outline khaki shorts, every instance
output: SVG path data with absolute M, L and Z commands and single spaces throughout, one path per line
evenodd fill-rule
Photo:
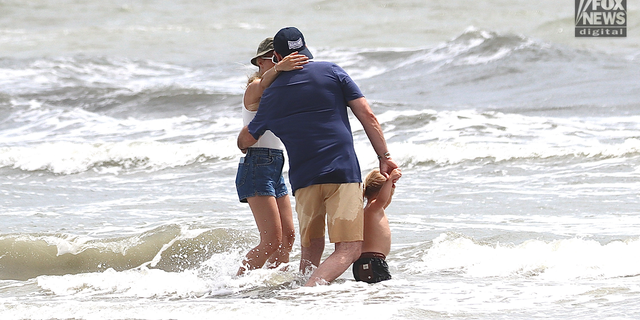
M 347 183 L 345 184 L 323 184 L 313 185 L 297 190 L 295 194 L 296 204 L 296 210 L 298 215 L 301 243 L 303 247 L 310 247 L 310 239 L 325 238 L 325 215 L 327 222 L 330 243 L 363 241 L 364 216 L 363 207 L 363 192 L 361 183 Z

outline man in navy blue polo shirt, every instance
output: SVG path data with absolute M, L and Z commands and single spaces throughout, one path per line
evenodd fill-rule
M 250 124 L 243 128 L 238 138 L 238 146 L 242 151 L 253 144 L 268 129 L 281 139 L 286 148 L 289 159 L 289 177 L 296 203 L 302 247 L 300 270 L 307 273 L 312 265 L 317 267 L 307 282 L 307 286 L 329 283 L 341 275 L 360 255 L 363 237 L 363 198 L 361 182 L 361 172 L 355 151 L 347 110 L 348 106 L 362 125 L 380 161 L 380 172 L 387 176 L 397 166 L 391 158 L 380 126 L 368 103 L 356 84 L 342 68 L 330 62 L 311 61 L 302 69 L 283 73 L 264 91 L 257 114 Z M 313 59 L 302 34 L 296 27 L 287 27 L 280 30 L 274 37 L 275 56 L 280 59 L 296 51 Z M 324 262 L 320 263 L 325 241 L 325 218 L 330 241 L 335 244 L 335 250 Z

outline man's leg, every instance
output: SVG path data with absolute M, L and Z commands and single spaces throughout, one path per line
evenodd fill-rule
M 304 274 L 308 272 L 313 267 L 318 267 L 320 264 L 321 257 L 324 251 L 325 239 L 323 236 L 322 238 L 318 238 L 310 239 L 310 247 L 302 247 L 301 251 L 300 272 Z
M 324 196 L 329 230 L 329 237 L 331 242 L 335 243 L 335 250 L 325 261 L 320 264 L 306 284 L 306 286 L 313 286 L 319 284 L 327 284 L 334 280 L 350 267 L 351 264 L 359 258 L 362 247 L 364 221 L 362 187 L 360 183 L 342 184 L 326 185 Z
M 335 244 L 335 251 L 323 262 L 319 266 L 313 273 L 305 285 L 306 286 L 324 285 L 334 280 L 347 270 L 351 264 L 357 260 L 361 253 L 362 241 L 357 241 L 353 242 L 343 242 Z
M 312 185 L 296 191 L 296 211 L 298 215 L 301 247 L 301 251 L 300 272 L 304 274 L 313 266 L 319 266 L 324 249 L 325 239 L 325 222 L 326 208 L 324 204 L 324 196 L 322 193 L 323 185 Z

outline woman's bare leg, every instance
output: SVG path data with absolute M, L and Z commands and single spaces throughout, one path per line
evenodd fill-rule
M 276 199 L 279 212 L 280 221 L 282 229 L 281 245 L 278 249 L 268 260 L 268 266 L 272 268 L 278 267 L 280 264 L 289 262 L 289 256 L 295 240 L 295 232 L 292 209 L 290 199 L 288 195 Z
M 241 275 L 250 270 L 261 268 L 265 263 L 282 245 L 282 226 L 276 198 L 272 196 L 255 196 L 247 199 L 254 216 L 260 235 L 260 243 L 248 252 L 245 259 L 238 271 L 236 275 Z

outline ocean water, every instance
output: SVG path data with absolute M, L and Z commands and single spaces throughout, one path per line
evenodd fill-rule
M 393 319 L 636 319 L 640 317 L 640 41 L 637 2 L 629 1 L 628 38 L 574 38 L 574 2 L 540 1 L 281 1 L 243 3 L 236 1 L 88 1 L 0 0 L 0 319 L 240 319 L 260 317 L 270 319 L 382 318 Z M 241 126 L 240 104 L 247 76 L 255 70 L 248 62 L 260 40 L 291 24 L 300 28 L 317 60 L 334 61 L 346 69 L 359 84 L 382 124 L 391 154 L 404 171 L 388 211 L 393 240 L 388 262 L 394 279 L 373 285 L 355 282 L 349 270 L 329 286 L 302 288 L 304 277 L 296 272 L 301 250 L 297 240 L 288 268 L 256 270 L 239 279 L 234 276 L 244 254 L 259 240 L 249 206 L 238 202 L 233 181 L 240 154 L 234 143 Z M 353 134 L 364 175 L 378 163 L 360 124 L 353 117 Z

